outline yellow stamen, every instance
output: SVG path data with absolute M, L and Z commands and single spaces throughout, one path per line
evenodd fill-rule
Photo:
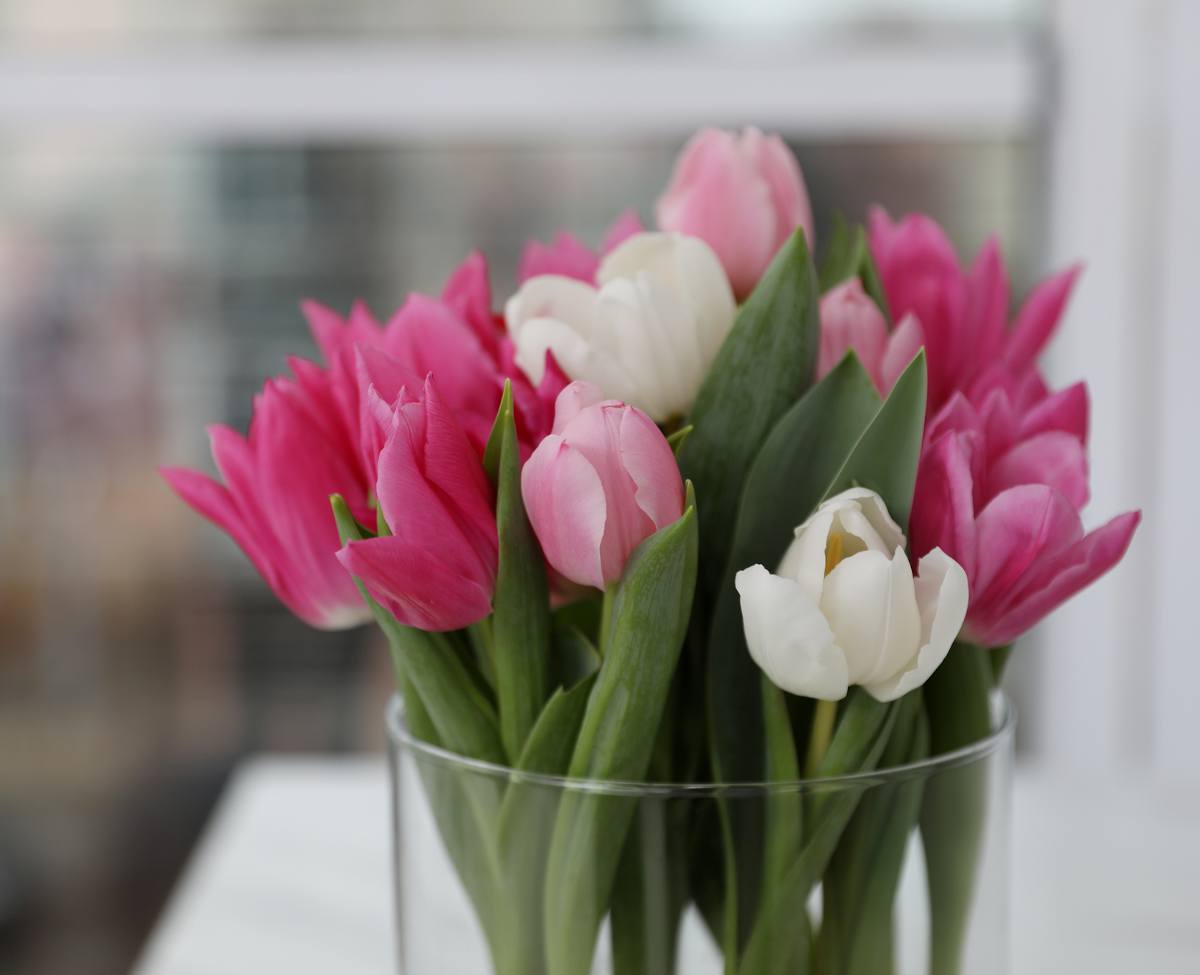
M 828 536 L 825 564 L 825 575 L 828 575 L 833 569 L 843 558 L 844 536 L 841 532 L 833 532 Z

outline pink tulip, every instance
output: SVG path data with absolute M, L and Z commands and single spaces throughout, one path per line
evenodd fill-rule
M 632 552 L 645 538 L 681 517 L 684 501 L 683 483 L 671 448 L 655 423 L 641 411 L 614 400 L 604 400 L 597 386 L 577 381 L 564 389 L 557 399 L 553 433 L 538 446 L 522 470 L 522 492 L 527 513 L 550 566 L 570 581 L 604 590 L 619 579 Z
M 499 555 L 491 489 L 478 455 L 448 405 L 439 398 L 432 380 L 425 382 L 421 399 L 413 399 L 403 390 L 391 412 L 387 441 L 379 455 L 375 495 L 391 534 L 349 543 L 337 553 L 343 567 L 364 583 L 370 593 L 402 623 L 429 631 L 457 630 L 489 615 Z
M 1038 356 L 1056 330 L 1079 269 L 1075 267 L 1059 273 L 1037 286 L 1029 295 L 1010 328 L 1008 324 L 1009 280 L 997 241 L 989 238 L 971 266 L 964 269 L 944 232 L 930 217 L 916 213 L 894 223 L 884 210 L 876 207 L 869 214 L 869 245 L 878 268 L 891 313 L 898 320 L 911 313 L 919 320 L 924 334 L 929 379 L 928 402 L 931 416 L 957 391 L 965 392 L 974 402 L 980 402 L 986 389 L 999 383 L 1011 389 L 1025 383 L 1027 392 L 1033 392 L 1040 380 L 1032 378 Z
M 543 275 L 559 275 L 583 281 L 590 284 L 594 283 L 601 258 L 631 236 L 643 232 L 642 222 L 635 212 L 628 210 L 621 214 L 605 234 L 599 252 L 594 251 L 569 232 L 560 231 L 549 245 L 537 240 L 529 241 L 524 247 L 518 270 L 518 283 L 522 284 L 531 278 Z
M 1141 518 L 1138 512 L 1125 513 L 1085 536 L 1079 513 L 1088 496 L 1085 448 L 1087 417 L 1086 389 L 1080 384 L 1043 398 L 1025 411 L 1015 409 L 1005 389 L 993 388 L 980 410 L 958 393 L 927 425 L 927 443 L 920 463 L 910 523 L 910 552 L 914 558 L 938 547 L 965 568 L 970 583 L 970 604 L 963 636 L 988 647 L 1010 643 L 1071 596 L 1093 582 L 1121 559 Z
M 821 298 L 820 309 L 821 334 L 817 368 L 818 379 L 830 372 L 851 349 L 855 352 L 881 395 L 885 396 L 924 343 L 921 325 L 912 314 L 906 315 L 895 330 L 889 333 L 885 319 L 878 306 L 865 292 L 858 278 L 852 278 L 830 290 Z
M 353 442 L 341 426 L 327 373 L 311 363 L 293 360 L 296 378 L 272 378 L 255 401 L 253 417 L 247 438 L 220 424 L 209 428 L 212 452 L 224 484 L 194 470 L 164 467 L 160 473 L 184 501 L 232 536 L 283 603 L 298 616 L 315 627 L 334 629 L 356 625 L 370 617 L 352 581 L 334 557 L 341 542 L 329 508 L 329 495 L 343 493 L 356 516 L 365 520 L 371 516 Z
M 665 193 L 658 201 L 656 212 L 659 228 L 702 238 L 715 250 L 723 265 L 738 299 L 749 294 L 782 244 L 791 236 L 797 226 L 803 226 L 810 249 L 814 243 L 812 214 L 800 166 L 778 135 L 766 135 L 751 126 L 738 134 L 716 129 L 704 129 L 693 136 L 681 153 Z
M 351 436 L 357 437 L 362 427 L 366 386 L 374 383 L 381 398 L 390 405 L 403 385 L 418 389 L 427 375 L 434 375 L 445 401 L 454 412 L 477 451 L 481 453 L 487 441 L 506 379 L 512 380 L 518 419 L 518 434 L 526 456 L 549 430 L 553 420 L 553 400 L 567 381 L 553 364 L 538 387 L 533 387 L 515 363 L 513 346 L 500 321 L 492 312 L 486 260 L 476 251 L 451 275 L 440 299 L 414 293 L 383 326 L 362 302 L 358 302 L 347 319 L 311 300 L 302 305 L 317 343 L 329 365 L 342 422 Z M 364 445 L 364 470 L 370 479 L 374 465 L 373 442 Z

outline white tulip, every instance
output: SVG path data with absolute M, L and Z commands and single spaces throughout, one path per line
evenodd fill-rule
M 825 700 L 841 700 L 852 685 L 861 685 L 878 701 L 891 701 L 922 685 L 943 661 L 964 622 L 968 601 L 968 582 L 963 568 L 938 548 L 921 558 L 915 579 L 904 550 L 905 538 L 876 493 L 856 487 L 828 500 L 799 528 L 775 575 L 759 564 L 737 572 L 736 581 L 749 653 L 772 682 L 789 693 Z
M 507 327 L 516 347 L 516 362 L 535 384 L 542 380 L 547 350 L 571 379 L 594 382 L 607 396 L 638 407 L 660 422 L 687 414 L 717 352 L 733 324 L 737 306 L 719 258 L 703 240 L 674 233 L 640 233 L 629 238 L 603 258 L 597 273 L 597 286 L 564 276 L 546 275 L 529 278 L 505 306 Z

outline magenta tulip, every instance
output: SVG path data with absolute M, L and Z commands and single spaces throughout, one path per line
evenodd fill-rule
M 212 452 L 224 484 L 194 470 L 166 467 L 160 472 L 178 495 L 202 515 L 230 534 L 283 603 L 300 618 L 317 627 L 329 629 L 348 627 L 364 621 L 370 616 L 353 583 L 334 556 L 341 543 L 329 507 L 329 496 L 334 492 L 343 494 L 357 517 L 368 519 L 367 491 L 357 464 L 355 445 L 340 424 L 327 373 L 311 363 L 296 359 L 292 364 L 297 378 L 272 378 L 257 398 L 247 438 L 220 424 L 209 428 Z
M 391 535 L 347 543 L 338 553 L 342 566 L 365 584 L 370 594 L 403 623 L 429 631 L 457 630 L 490 614 L 499 554 L 492 493 L 479 457 L 449 406 L 440 399 L 432 379 L 425 383 L 419 399 L 411 398 L 405 389 L 390 414 L 388 438 L 379 455 L 375 495 Z
M 914 558 L 938 547 L 965 568 L 970 582 L 970 603 L 963 636 L 988 647 L 1012 642 L 1063 602 L 1105 573 L 1121 559 L 1141 518 L 1138 512 L 1125 513 L 1085 536 L 1078 511 L 1088 498 L 1086 455 L 1087 397 L 1083 383 L 1043 398 L 1024 411 L 1015 408 L 1005 389 L 993 388 L 979 410 L 959 393 L 927 425 L 927 443 L 920 463 L 910 523 L 911 552 Z
M 684 492 L 681 476 L 670 446 L 656 424 L 642 411 L 614 400 L 604 400 L 597 386 L 575 381 L 558 396 L 553 433 L 538 446 L 522 470 L 522 493 L 529 519 L 551 567 L 570 581 L 603 590 L 619 579 L 633 550 L 655 531 L 677 520 L 683 512 Z
M 886 395 L 902 372 L 923 345 L 923 334 L 919 323 L 914 315 L 906 315 L 894 331 L 889 332 L 886 321 L 878 306 L 865 292 L 858 278 L 853 278 L 833 288 L 822 297 L 820 304 L 821 333 L 816 376 L 821 378 L 833 369 L 850 349 L 854 351 L 881 395 Z
M 738 134 L 716 129 L 705 129 L 695 134 L 682 151 L 666 190 L 656 205 L 659 228 L 705 239 L 720 258 L 737 298 L 743 298 L 751 292 L 776 252 L 798 226 L 803 227 L 810 249 L 813 245 L 813 221 L 806 188 L 798 162 L 777 134 L 766 135 L 751 126 Z
M 546 275 L 556 275 L 576 279 L 590 284 L 594 283 L 601 259 L 628 238 L 643 231 L 642 221 L 634 211 L 628 210 L 621 214 L 605 234 L 598 253 L 568 232 L 560 231 L 549 245 L 537 240 L 528 241 L 522 253 L 518 271 L 518 283 L 522 284 L 531 278 Z
M 924 336 L 928 367 L 928 405 L 931 416 L 957 391 L 965 392 L 973 402 L 980 403 L 987 388 L 999 383 L 1012 387 L 1024 383 L 1030 392 L 1040 380 L 1031 377 L 1038 356 L 1056 330 L 1079 270 L 1076 266 L 1045 280 L 1030 293 L 1010 328 L 1008 324 L 1009 279 L 996 239 L 988 239 L 971 266 L 964 269 L 944 231 L 930 217 L 916 213 L 894 223 L 883 209 L 876 207 L 869 213 L 869 243 L 893 317 L 898 320 L 911 313 L 919 322 Z
M 513 346 L 500 321 L 492 312 L 487 266 L 483 256 L 476 251 L 451 275 L 440 299 L 413 293 L 383 326 L 362 302 L 356 304 L 347 319 L 314 301 L 302 305 L 315 339 L 329 365 L 342 423 L 354 438 L 362 428 L 366 385 L 374 384 L 380 397 L 390 405 L 403 385 L 419 389 L 427 375 L 435 376 L 440 394 L 454 412 L 478 453 L 482 453 L 492 426 L 506 378 L 512 382 L 518 418 L 518 434 L 526 456 L 552 426 L 554 398 L 567 381 L 552 363 L 539 386 L 534 388 L 515 363 Z M 364 468 L 369 479 L 374 473 L 373 440 L 364 444 Z

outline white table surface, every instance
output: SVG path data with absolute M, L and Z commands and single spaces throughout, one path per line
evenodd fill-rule
M 287 758 L 264 756 L 241 765 L 137 967 L 134 975 L 394 975 L 388 791 L 384 762 L 377 758 Z M 1200 788 L 1122 787 L 1096 780 L 1068 781 L 1032 769 L 1019 769 L 1015 791 L 1013 843 L 1013 975 L 1197 975 L 1200 971 Z

